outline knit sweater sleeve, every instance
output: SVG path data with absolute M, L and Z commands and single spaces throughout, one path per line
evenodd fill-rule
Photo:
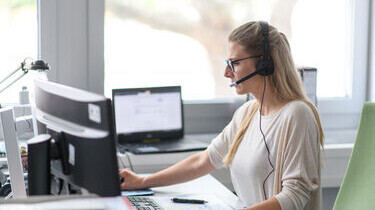
M 311 199 L 314 191 L 319 190 L 320 182 L 320 178 L 319 169 L 320 165 L 319 154 L 319 134 L 316 121 L 310 107 L 303 103 L 299 103 L 291 109 L 290 117 L 286 120 L 284 129 L 285 131 L 284 137 L 286 142 L 287 142 L 283 152 L 283 161 L 281 169 L 281 180 L 282 188 L 280 193 L 274 196 L 279 202 L 283 210 L 296 210 L 305 209 Z

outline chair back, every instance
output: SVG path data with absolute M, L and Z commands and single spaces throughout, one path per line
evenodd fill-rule
M 375 103 L 370 103 L 366 102 L 363 107 L 360 119 L 357 136 L 347 169 L 337 197 L 333 209 L 336 210 L 375 210 Z

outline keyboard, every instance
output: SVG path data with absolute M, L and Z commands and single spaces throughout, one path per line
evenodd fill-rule
M 134 196 L 131 196 L 127 197 L 131 204 L 134 209 L 139 210 L 163 210 L 163 209 L 156 201 L 149 197 Z
M 199 141 L 187 139 L 183 139 L 185 140 L 174 140 L 176 141 L 171 140 L 158 142 L 146 143 L 119 143 L 118 146 L 119 150 L 121 153 L 125 153 L 125 151 L 129 151 L 135 154 L 157 153 L 180 152 L 190 151 L 203 150 L 207 148 L 208 144 Z

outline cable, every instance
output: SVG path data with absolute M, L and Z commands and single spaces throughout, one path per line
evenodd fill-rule
M 129 166 L 132 172 L 133 171 L 134 173 L 134 169 L 129 156 L 127 152 L 126 151 L 125 149 L 124 153 L 128 160 L 129 164 Z M 121 157 L 119 158 L 121 163 L 124 167 L 126 167 L 126 165 L 123 161 Z M 121 154 L 121 153 L 118 147 L 117 148 L 117 152 Z
M 126 167 L 125 163 L 123 162 L 121 156 L 119 157 L 121 158 L 117 158 L 120 160 L 122 166 L 125 167 Z M 121 154 L 121 152 L 118 147 L 119 146 L 116 147 L 117 153 Z
M 27 123 L 29 127 L 28 127 L 30 131 L 32 128 L 32 124 L 30 123 L 33 123 L 28 121 L 30 120 L 31 121 L 33 120 L 31 119 L 27 120 L 25 120 Z
M 265 188 L 265 183 L 266 181 L 269 177 L 274 171 L 274 167 L 270 159 L 270 152 L 267 144 L 266 141 L 264 133 L 262 129 L 262 122 L 261 124 L 262 115 L 261 115 L 263 104 L 264 96 L 266 88 L 266 76 L 264 76 L 264 86 L 261 101 L 260 110 L 259 115 L 260 113 L 260 122 L 259 120 L 260 126 L 260 131 L 263 137 L 263 140 L 267 150 L 268 156 L 268 160 L 272 168 L 271 172 L 268 174 L 263 183 L 263 189 L 265 200 L 267 200 L 267 198 Z
M 59 185 L 59 189 L 57 193 L 57 195 L 61 195 L 63 188 L 64 184 L 64 180 L 60 178 L 58 178 Z
M 126 152 L 124 152 L 128 160 L 130 168 L 133 172 L 135 172 L 132 164 L 130 158 L 128 154 L 128 152 L 124 151 Z

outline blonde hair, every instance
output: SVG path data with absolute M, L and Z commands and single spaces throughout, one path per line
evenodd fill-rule
M 273 74 L 269 76 L 271 86 L 275 92 L 279 97 L 288 101 L 300 100 L 307 104 L 313 112 L 318 126 L 321 147 L 323 147 L 323 140 L 324 136 L 317 109 L 310 101 L 306 95 L 302 81 L 298 71 L 297 70 L 292 57 L 289 43 L 286 37 L 283 33 L 279 32 L 273 26 L 269 25 L 269 50 L 271 58 L 273 59 L 275 70 Z M 261 54 L 263 53 L 264 39 L 260 22 L 254 22 L 249 22 L 233 30 L 227 39 L 231 42 L 234 42 L 242 45 L 247 53 Z M 256 100 L 250 107 L 248 112 L 242 121 L 240 127 L 228 153 L 224 160 L 224 164 L 227 166 L 231 163 L 247 129 L 254 115 L 259 108 L 260 104 Z

